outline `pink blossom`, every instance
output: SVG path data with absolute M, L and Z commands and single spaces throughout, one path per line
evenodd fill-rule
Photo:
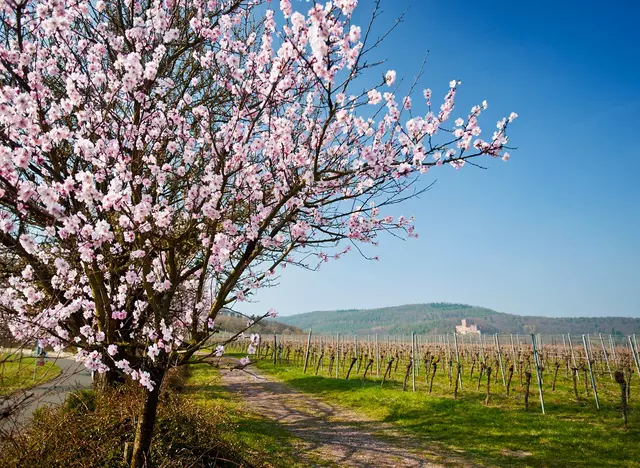
M 160 352 L 160 348 L 159 348 L 157 343 L 154 343 L 154 344 L 148 347 L 147 354 L 152 361 L 155 361 Z
M 147 388 L 150 392 L 154 390 L 155 386 L 152 380 L 151 379 L 151 375 L 146 371 L 141 371 L 138 373 L 140 385 Z
M 280 0 L 280 10 L 282 11 L 283 15 L 285 18 L 289 18 L 291 16 L 292 10 L 291 4 L 291 0 Z
M 396 77 L 396 71 L 394 70 L 390 70 L 386 72 L 385 77 L 385 81 L 387 85 L 387 86 L 391 86 L 394 84 Z
M 26 235 L 21 235 L 20 238 L 20 243 L 22 247 L 26 252 L 28 254 L 34 254 L 36 251 L 36 244 L 34 241 L 30 236 Z
M 359 41 L 360 39 L 361 33 L 361 29 L 360 27 L 355 25 L 351 25 L 350 27 L 349 34 L 349 38 L 350 42 L 355 43 Z
M 373 89 L 375 90 L 370 90 L 367 94 L 369 99 L 368 103 L 374 105 L 375 105 L 381 102 L 382 98 L 382 97 L 381 93 L 377 90 Z

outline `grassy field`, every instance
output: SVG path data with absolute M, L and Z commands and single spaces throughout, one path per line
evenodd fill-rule
M 241 401 L 237 396 L 226 391 L 220 383 L 219 370 L 205 364 L 191 366 L 184 391 L 187 396 L 198 404 L 208 406 L 213 406 L 226 416 L 220 428 L 231 443 L 239 444 L 252 453 L 256 460 L 269 466 L 280 467 L 299 467 L 306 466 L 295 460 L 295 449 L 296 439 L 276 422 L 243 409 Z
M 28 357 L 17 354 L 0 354 L 0 396 L 6 396 L 18 390 L 25 389 L 44 383 L 60 375 L 61 371 L 54 361 L 47 360 L 44 366 L 33 366 L 37 358 Z
M 575 403 L 569 379 L 560 378 L 555 392 L 545 391 L 546 415 L 541 414 L 537 388 L 532 381 L 529 412 L 524 410 L 523 397 L 515 376 L 511 395 L 507 397 L 501 382 L 493 387 L 492 397 L 488 406 L 483 405 L 484 393 L 472 381 L 464 379 L 464 388 L 454 401 L 448 382 L 441 378 L 435 382 L 432 395 L 428 394 L 424 381 L 418 383 L 418 392 L 404 391 L 398 381 L 387 382 L 383 388 L 378 380 L 362 380 L 362 372 L 348 380 L 313 375 L 313 370 L 304 375 L 300 368 L 286 365 L 274 366 L 271 362 L 261 361 L 256 366 L 295 388 L 361 412 L 378 421 L 394 424 L 424 444 L 436 444 L 474 462 L 496 466 L 539 466 L 640 467 L 640 405 L 633 391 L 630 404 L 629 429 L 624 430 L 619 409 L 619 391 L 615 384 L 602 378 L 600 393 L 601 410 L 597 411 L 591 398 L 586 398 L 580 381 L 580 402 Z

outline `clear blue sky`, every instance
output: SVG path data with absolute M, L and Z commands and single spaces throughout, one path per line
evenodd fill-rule
M 355 254 L 325 265 L 318 273 L 286 268 L 278 287 L 258 293 L 253 304 L 237 304 L 238 311 L 260 314 L 272 306 L 283 315 L 316 310 L 375 307 L 436 301 L 461 302 L 522 315 L 574 316 L 622 315 L 640 317 L 640 157 L 637 140 L 640 135 L 640 45 L 636 31 L 640 20 L 640 2 L 565 1 L 509 2 L 501 0 L 452 2 L 385 0 L 380 29 L 408 8 L 405 20 L 376 55 L 389 61 L 379 72 L 392 68 L 411 82 L 427 49 L 431 51 L 421 84 L 442 96 L 450 79 L 462 79 L 455 115 L 466 115 L 471 105 L 486 99 L 490 105 L 483 123 L 490 136 L 497 118 L 515 110 L 520 116 L 510 130 L 511 142 L 519 147 L 508 163 L 489 159 L 487 172 L 466 165 L 460 172 L 448 167 L 428 174 L 438 181 L 433 190 L 398 209 L 397 214 L 415 215 L 420 238 L 404 241 L 383 237 L 380 248 L 367 250 L 382 259 L 370 263 Z M 356 19 L 363 26 L 374 2 L 361 0 Z M 293 1 L 295 7 L 307 8 L 309 4 Z

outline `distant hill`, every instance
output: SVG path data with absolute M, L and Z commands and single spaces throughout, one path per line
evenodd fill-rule
M 270 334 L 298 334 L 303 333 L 303 330 L 295 326 L 289 324 L 285 324 L 275 320 L 267 318 L 251 326 L 247 331 L 247 333 Z M 223 331 L 233 333 L 238 333 L 246 328 L 247 318 L 225 315 L 220 314 L 216 319 L 215 324 Z
M 395 334 L 407 334 L 413 332 L 420 334 L 437 334 L 452 333 L 463 318 L 470 319 L 481 328 L 484 333 L 517 334 L 533 333 L 548 334 L 572 333 L 577 334 L 597 333 L 621 335 L 640 334 L 640 318 L 610 317 L 584 317 L 558 318 L 535 316 L 521 316 L 497 312 L 486 308 L 461 304 L 439 303 L 415 304 L 373 309 L 358 309 L 311 312 L 278 318 L 281 322 L 307 330 L 311 327 L 316 333 Z

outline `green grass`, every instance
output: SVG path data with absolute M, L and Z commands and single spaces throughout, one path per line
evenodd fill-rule
M 555 392 L 545 388 L 545 403 L 546 415 L 541 415 L 535 376 L 532 382 L 529 411 L 525 411 L 518 379 L 514 376 L 511 396 L 506 397 L 502 384 L 492 384 L 492 398 L 488 407 L 483 405 L 484 393 L 476 390 L 477 384 L 465 376 L 464 389 L 454 401 L 446 375 L 438 371 L 432 395 L 428 394 L 424 378 L 418 382 L 418 392 L 403 392 L 399 381 L 387 382 L 382 389 L 379 380 L 362 381 L 362 373 L 349 380 L 314 375 L 313 368 L 304 375 L 301 368 L 284 365 L 274 366 L 271 362 L 260 361 L 257 366 L 297 389 L 353 409 L 381 422 L 391 423 L 425 446 L 436 445 L 474 462 L 496 466 L 603 466 L 640 466 L 640 405 L 637 400 L 638 379 L 634 379 L 628 430 L 624 430 L 618 406 L 619 390 L 608 376 L 599 378 L 601 411 L 596 410 L 592 398 L 586 399 L 581 379 L 579 386 L 581 402 L 572 401 L 573 390 L 569 380 L 561 376 Z M 398 368 L 398 380 L 402 371 Z
M 242 445 L 249 450 L 256 459 L 275 467 L 300 467 L 305 466 L 295 459 L 295 448 L 297 439 L 276 422 L 244 409 L 241 401 L 238 396 L 227 391 L 221 384 L 218 370 L 206 364 L 191 365 L 184 392 L 198 404 L 213 406 L 225 415 L 223 426 L 220 428 L 229 442 Z
M 0 354 L 0 396 L 4 396 L 9 395 L 16 391 L 26 389 L 46 382 L 60 375 L 61 369 L 52 361 L 47 360 L 44 366 L 34 366 L 36 359 L 32 357 L 26 357 L 19 354 Z M 36 372 L 34 378 L 34 367 Z

